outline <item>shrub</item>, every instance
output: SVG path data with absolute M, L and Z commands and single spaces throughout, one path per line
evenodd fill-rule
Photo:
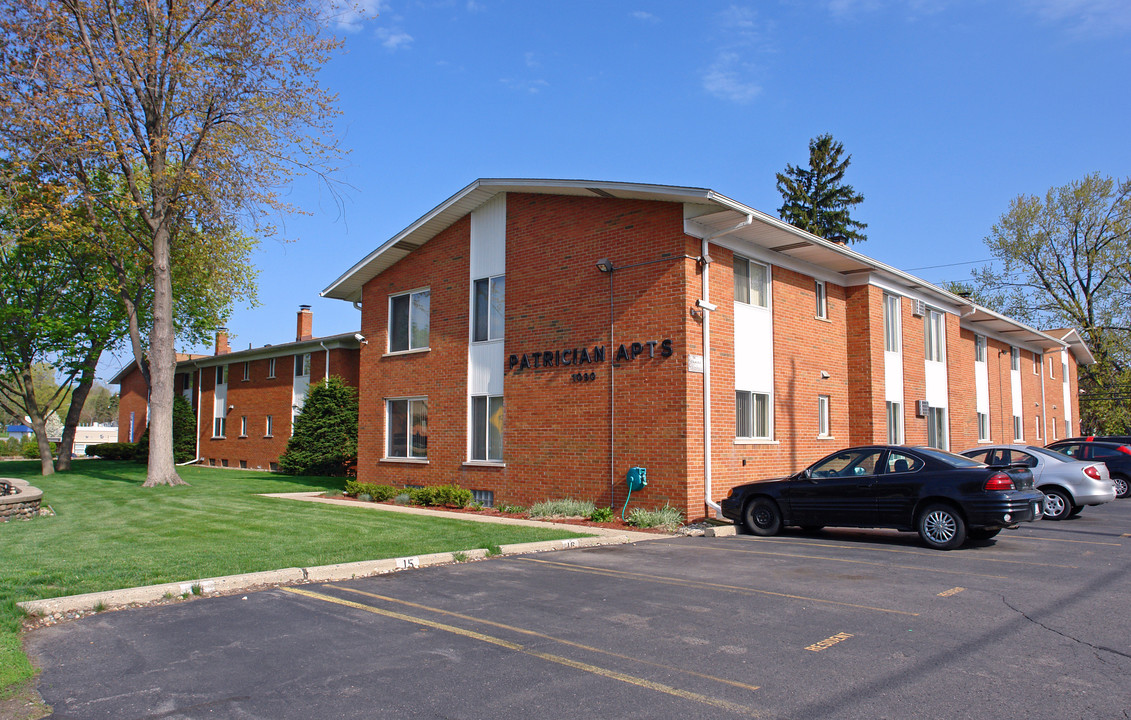
M 356 389 L 346 384 L 340 377 L 334 376 L 312 385 L 302 408 L 295 419 L 293 436 L 288 441 L 286 451 L 279 457 L 279 467 L 282 472 L 293 475 L 343 476 L 351 474 L 357 465 L 358 402 Z
M 614 511 L 612 507 L 603 507 L 601 508 L 595 508 L 589 516 L 589 520 L 596 522 L 611 522 L 614 518 Z
M 23 442 L 18 453 L 24 458 L 29 459 L 39 459 L 39 448 L 36 440 L 32 439 Z M 57 447 L 56 443 L 49 443 L 50 453 L 54 458 L 57 452 Z
M 177 394 L 173 400 L 173 451 L 175 463 L 184 463 L 193 460 L 196 456 L 196 419 L 191 404 L 183 395 Z M 149 428 L 148 425 L 136 444 L 132 459 L 140 463 L 147 463 L 149 450 Z
M 549 500 L 537 503 L 531 506 L 529 513 L 532 518 L 547 517 L 571 517 L 575 516 L 588 517 L 596 510 L 593 502 L 573 499 L 560 499 L 558 500 Z
M 658 527 L 671 532 L 677 529 L 683 522 L 683 512 L 666 504 L 661 509 L 651 511 L 640 508 L 636 508 L 630 512 L 626 522 L 631 526 L 646 528 Z
M 378 502 L 384 502 L 396 496 L 398 492 L 393 486 L 359 482 L 355 480 L 347 480 L 345 485 L 344 494 L 350 496 L 357 497 L 362 494 L 368 494 L 372 500 Z
M 409 496 L 412 504 L 428 506 L 442 506 L 460 508 L 466 507 L 472 501 L 472 495 L 471 491 L 454 484 L 449 485 L 433 486 L 410 489 Z
M 90 457 L 96 457 L 107 460 L 125 460 L 135 458 L 136 446 L 132 443 L 101 443 L 97 444 L 88 445 L 85 450 L 85 454 Z

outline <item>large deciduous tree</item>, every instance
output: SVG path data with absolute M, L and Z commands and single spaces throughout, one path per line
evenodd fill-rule
M 129 234 L 129 244 L 103 243 L 114 268 L 144 267 L 152 278 L 151 324 L 146 349 L 133 342 L 138 366 L 147 366 L 150 383 L 150 450 L 146 486 L 180 483 L 173 460 L 172 423 L 175 330 L 173 281 L 178 227 L 238 227 L 241 219 L 268 233 L 267 213 L 286 208 L 276 193 L 297 171 L 327 173 L 336 153 L 330 126 L 334 116 L 333 98 L 321 88 L 315 75 L 339 42 L 323 32 L 323 6 L 315 0 L 170 0 L 160 3 L 137 0 L 0 0 L 0 81 L 0 107 L 6 119 L 10 153 L 39 153 L 74 178 L 95 223 L 108 214 Z M 106 180 L 126 189 L 126 202 L 101 192 Z
M 1098 362 L 1080 369 L 1082 429 L 1120 434 L 1131 430 L 1131 288 L 1131 178 L 1118 180 L 1095 173 L 1047 192 L 1043 198 L 1024 194 L 1015 198 L 985 240 L 997 263 L 974 272 L 980 296 L 994 307 L 1036 327 L 1073 327 L 1080 331 Z
M 783 199 L 783 205 L 778 209 L 779 215 L 786 222 L 830 241 L 849 243 L 864 241 L 868 238 L 862 232 L 868 225 L 851 218 L 850 210 L 863 201 L 865 197 L 843 182 L 852 155 L 844 155 L 843 144 L 834 140 L 830 134 L 823 134 L 809 141 L 809 167 L 804 167 L 787 164 L 785 172 L 776 174 L 777 188 Z

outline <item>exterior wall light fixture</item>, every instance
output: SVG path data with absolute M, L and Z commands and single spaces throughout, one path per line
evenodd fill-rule
M 596 266 L 600 272 L 605 273 L 611 273 L 614 269 L 614 268 L 610 260 L 606 258 L 602 258 L 596 262 Z

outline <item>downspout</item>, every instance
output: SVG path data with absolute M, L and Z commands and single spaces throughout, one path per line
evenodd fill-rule
M 328 348 L 324 345 L 324 341 L 320 341 L 320 345 L 325 352 L 325 361 L 324 376 L 324 380 L 328 381 L 329 373 L 330 356 L 330 352 Z
M 197 412 L 196 435 L 196 456 L 197 460 L 201 460 L 200 447 L 200 435 L 199 431 L 200 417 L 202 410 L 201 392 L 202 372 L 198 366 L 196 369 L 196 376 L 195 380 L 197 396 Z
M 748 212 L 744 221 L 732 227 L 712 233 L 701 238 L 701 254 L 700 259 L 702 263 L 701 282 L 701 299 L 697 301 L 697 305 L 702 311 L 703 378 L 704 416 L 704 503 L 715 512 L 716 518 L 721 516 L 721 506 L 712 500 L 712 450 L 711 377 L 710 313 L 718 307 L 710 303 L 709 266 L 711 262 L 709 251 L 709 244 L 711 240 L 750 225 L 753 221 L 753 215 Z

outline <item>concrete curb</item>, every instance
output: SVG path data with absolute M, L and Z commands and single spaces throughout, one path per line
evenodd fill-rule
M 402 570 L 454 563 L 458 562 L 489 558 L 488 549 L 471 550 L 346 563 L 306 568 L 294 568 L 177 582 L 20 602 L 16 603 L 30 613 L 42 616 L 64 613 L 87 612 L 96 608 L 111 609 L 154 602 L 165 599 L 196 595 L 228 594 L 234 592 L 263 589 L 271 586 L 309 582 L 335 582 L 386 574 Z M 502 555 L 508 555 L 629 543 L 635 541 L 626 534 L 606 535 L 500 546 Z M 667 536 L 651 535 L 652 539 Z

